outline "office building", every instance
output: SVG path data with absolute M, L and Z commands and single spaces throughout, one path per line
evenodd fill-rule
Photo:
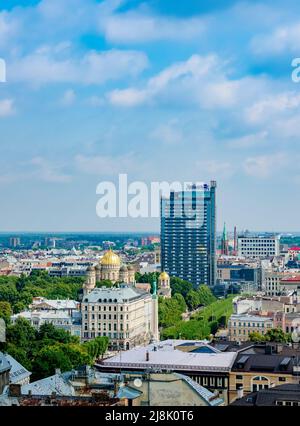
M 279 256 L 280 252 L 280 240 L 279 236 L 238 236 L 238 256 L 243 257 L 256 258 L 256 259 L 260 258 L 264 258 L 276 256 Z
M 186 190 L 179 192 L 170 191 L 170 197 L 162 197 L 161 202 L 161 269 L 171 275 L 189 281 L 196 287 L 202 284 L 214 286 L 216 278 L 216 259 L 215 255 L 216 247 L 216 182 L 212 181 L 210 185 L 206 184 L 197 184 L 189 186 Z

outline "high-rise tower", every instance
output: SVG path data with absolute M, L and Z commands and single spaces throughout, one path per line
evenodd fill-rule
M 202 284 L 211 286 L 215 286 L 216 262 L 215 252 L 216 248 L 216 182 L 212 181 L 210 185 L 206 184 L 197 184 L 192 185 L 183 191 L 177 192 L 171 191 L 169 197 L 165 198 L 161 198 L 161 260 L 162 270 L 173 276 L 192 282 L 195 288 Z

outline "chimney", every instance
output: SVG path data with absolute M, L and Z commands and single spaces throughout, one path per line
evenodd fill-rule
M 60 368 L 56 368 L 55 371 L 55 375 L 60 375 L 61 373 L 61 369 Z
M 237 399 L 239 399 L 243 398 L 244 394 L 244 392 L 243 387 L 240 387 L 237 391 Z
M 10 384 L 9 387 L 9 396 L 13 397 L 17 397 L 21 396 L 21 385 L 19 384 Z
M 146 360 L 148 363 L 149 359 L 149 351 L 146 351 Z

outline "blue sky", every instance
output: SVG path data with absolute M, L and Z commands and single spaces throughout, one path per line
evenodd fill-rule
M 0 55 L 7 63 L 7 83 L 0 83 L 0 195 L 1 199 L 0 222 L 2 231 L 150 231 L 159 229 L 159 221 L 155 219 L 99 219 L 96 214 L 96 186 L 101 180 L 116 181 L 119 173 L 128 173 L 129 181 L 208 181 L 215 179 L 218 183 L 218 228 L 225 220 L 230 231 L 235 224 L 239 229 L 299 231 L 298 211 L 300 207 L 300 156 L 299 143 L 300 121 L 300 85 L 291 80 L 291 59 L 300 56 L 300 3 L 295 0 L 207 1 L 139 0 L 2 0 L 0 8 Z

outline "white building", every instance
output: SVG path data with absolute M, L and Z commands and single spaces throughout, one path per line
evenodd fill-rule
M 66 331 L 70 332 L 70 334 L 76 336 L 81 337 L 81 316 L 80 311 L 73 312 L 71 316 L 67 312 L 56 310 L 40 310 L 38 311 L 24 311 L 14 315 L 11 318 L 13 325 L 19 317 L 25 318 L 29 321 L 31 325 L 37 329 L 42 325 L 46 323 L 52 323 L 55 327 L 64 329 Z
M 265 258 L 273 256 L 279 256 L 280 252 L 280 240 L 279 236 L 259 236 L 255 237 L 245 236 L 238 236 L 238 256 L 253 258 Z

